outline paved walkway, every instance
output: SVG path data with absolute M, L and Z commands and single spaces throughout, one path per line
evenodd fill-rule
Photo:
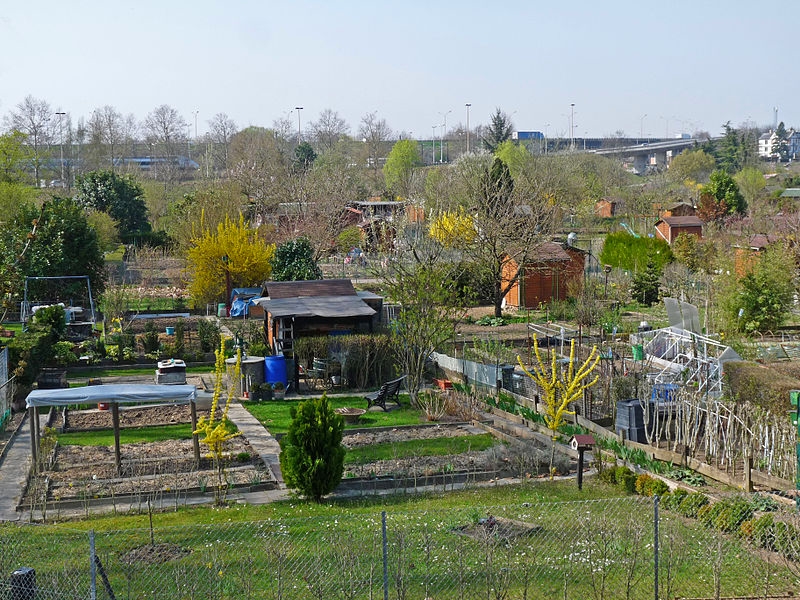
M 16 511 L 16 507 L 20 501 L 27 479 L 31 464 L 31 429 L 29 420 L 26 415 L 23 424 L 7 445 L 0 463 L 0 520 L 7 521 L 17 521 L 21 515 Z
M 280 447 L 277 441 L 261 423 L 238 402 L 232 402 L 228 410 L 228 417 L 237 427 L 264 462 L 266 467 L 270 470 L 280 489 L 285 489 L 279 462 Z

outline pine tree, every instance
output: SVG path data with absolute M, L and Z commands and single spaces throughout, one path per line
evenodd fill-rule
M 638 273 L 633 277 L 632 286 L 632 296 L 634 300 L 644 305 L 649 306 L 658 301 L 660 284 L 661 270 L 656 264 L 651 255 L 649 256 L 645 271 Z

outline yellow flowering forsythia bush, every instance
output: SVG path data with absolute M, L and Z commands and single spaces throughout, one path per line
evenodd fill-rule
M 217 415 L 219 402 L 226 373 L 224 348 L 225 340 L 221 338 L 220 347 L 215 352 L 216 357 L 215 370 L 215 384 L 210 414 L 199 419 L 197 427 L 194 433 L 200 436 L 200 441 L 208 447 L 208 457 L 212 459 L 217 476 L 217 484 L 215 492 L 215 501 L 218 505 L 224 502 L 226 488 L 225 484 L 223 456 L 228 442 L 241 434 L 228 419 L 227 415 L 233 395 L 229 389 L 227 395 L 225 405 L 218 420 Z M 234 369 L 234 379 L 238 381 L 241 371 L 241 353 L 239 349 Z
M 461 211 L 456 212 L 444 211 L 430 224 L 429 231 L 430 236 L 445 247 L 455 247 L 472 244 L 476 240 L 477 234 L 472 217 Z
M 581 398 L 584 391 L 596 384 L 599 378 L 599 373 L 590 381 L 587 380 L 599 363 L 600 357 L 597 347 L 593 347 L 588 357 L 579 368 L 575 370 L 575 339 L 571 340 L 569 362 L 560 369 L 557 362 L 558 355 L 555 351 L 551 352 L 551 365 L 546 365 L 542 357 L 536 336 L 533 337 L 534 351 L 537 363 L 535 370 L 528 370 L 522 362 L 521 357 L 517 356 L 519 365 L 527 376 L 534 380 L 542 391 L 545 408 L 544 420 L 547 426 L 551 431 L 553 442 L 550 465 L 551 479 L 553 475 L 553 466 L 555 450 L 555 443 L 558 433 L 558 428 L 562 425 L 565 415 L 572 415 L 576 413 L 568 409 L 569 404 Z
M 187 255 L 188 263 L 189 291 L 197 303 L 210 302 L 225 297 L 227 274 L 233 287 L 259 286 L 271 276 L 271 264 L 276 248 L 274 244 L 268 244 L 241 216 L 237 222 L 228 218 L 213 231 L 204 228 L 201 221 L 201 231 L 193 236 Z M 223 261 L 223 257 L 227 257 L 227 261 Z

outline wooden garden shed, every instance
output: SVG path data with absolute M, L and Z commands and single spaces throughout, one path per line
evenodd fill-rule
M 554 242 L 547 242 L 538 248 L 532 258 L 519 268 L 519 273 L 505 298 L 506 306 L 517 308 L 538 308 L 540 304 L 558 300 L 565 300 L 573 284 L 581 284 L 585 267 L 586 253 L 578 248 L 566 247 Z M 507 285 L 517 271 L 518 263 L 510 257 L 503 266 L 503 286 Z

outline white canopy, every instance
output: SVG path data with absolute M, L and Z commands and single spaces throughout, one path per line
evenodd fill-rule
M 51 406 L 59 406 L 79 404 L 91 404 L 100 402 L 122 404 L 159 403 L 186 404 L 196 400 L 196 388 L 192 385 L 161 385 L 119 384 L 117 385 L 100 385 L 61 389 L 48 389 L 34 390 L 27 396 L 26 407 Z

